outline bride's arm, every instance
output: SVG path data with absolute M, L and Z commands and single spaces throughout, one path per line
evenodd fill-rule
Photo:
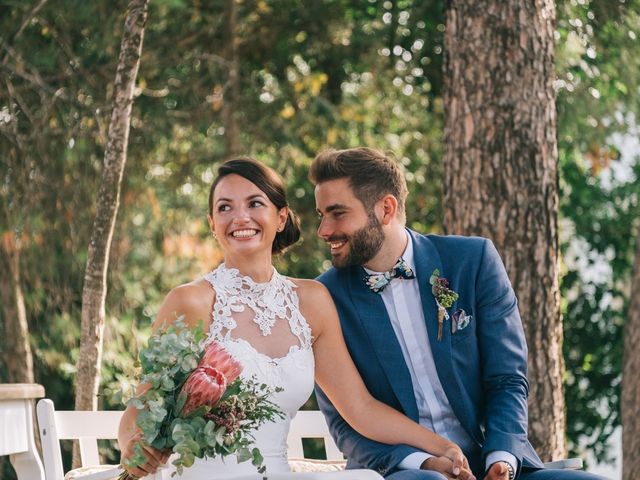
M 410 445 L 436 456 L 445 456 L 451 459 L 457 467 L 462 468 L 467 462 L 459 447 L 450 441 L 421 426 L 396 410 L 372 397 L 368 391 L 347 350 L 340 326 L 335 306 L 326 288 L 317 282 L 305 285 L 300 294 L 302 312 L 312 326 L 315 339 L 313 346 L 316 364 L 316 381 L 331 401 L 342 417 L 360 434 L 373 440 L 390 445 L 399 444 Z
M 173 324 L 180 315 L 184 316 L 185 326 L 194 327 L 200 319 L 205 321 L 205 328 L 209 328 L 207 321 L 210 317 L 209 308 L 213 304 L 214 294 L 209 286 L 196 281 L 173 289 L 167 296 L 161 306 L 153 326 L 153 330 L 164 329 Z M 121 453 L 121 462 L 134 455 L 135 443 L 142 440 L 142 434 L 136 423 L 139 409 L 129 406 L 124 411 L 118 430 L 118 443 Z M 155 473 L 156 469 L 167 461 L 169 454 L 145 445 L 143 449 L 143 453 L 147 459 L 147 463 L 137 468 L 126 468 L 129 472 L 138 477 L 142 477 L 149 474 Z M 149 386 L 145 384 L 141 384 L 136 391 L 136 395 L 141 395 Z

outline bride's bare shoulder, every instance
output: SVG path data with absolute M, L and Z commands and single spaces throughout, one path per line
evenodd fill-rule
M 187 325 L 194 325 L 199 321 L 203 321 L 206 328 L 211 320 L 211 313 L 215 299 L 215 292 L 209 282 L 205 278 L 200 278 L 181 285 L 174 288 L 168 293 L 163 302 L 158 313 L 154 326 L 164 325 L 173 323 L 178 317 L 183 316 Z
M 182 284 L 172 289 L 166 297 L 173 296 L 179 299 L 190 301 L 196 299 L 201 296 L 205 295 L 213 296 L 215 292 L 210 283 L 203 276 L 190 282 Z
M 297 287 L 300 311 L 310 324 L 315 336 L 320 331 L 325 321 L 335 313 L 335 306 L 330 294 L 326 287 L 318 281 L 310 279 L 291 279 Z
M 296 286 L 298 295 L 300 302 L 311 303 L 319 303 L 321 304 L 331 300 L 331 297 L 328 291 L 324 285 L 317 281 L 312 279 L 307 279 L 289 278 Z

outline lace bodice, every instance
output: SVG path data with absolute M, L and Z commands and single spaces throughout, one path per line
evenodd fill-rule
M 291 420 L 312 393 L 314 381 L 314 362 L 311 330 L 299 309 L 299 301 L 295 284 L 274 269 L 271 279 L 265 283 L 258 283 L 223 264 L 203 277 L 211 284 L 216 296 L 213 308 L 209 339 L 219 341 L 243 366 L 242 376 L 246 378 L 254 377 L 272 387 L 279 387 L 283 390 L 273 394 L 271 399 L 285 413 L 285 418 L 265 424 L 255 432 L 255 444 L 264 456 L 268 474 L 288 471 L 287 455 L 287 437 Z M 197 460 L 193 466 L 185 470 L 180 478 L 194 480 L 227 479 L 255 473 L 255 468 L 248 462 L 237 464 L 233 456 L 222 459 Z
M 210 332 L 213 339 L 224 342 L 232 338 L 232 333 L 238 326 L 238 314 L 245 313 L 244 320 L 250 320 L 258 326 L 263 337 L 271 334 L 278 320 L 286 320 L 290 331 L 298 340 L 298 347 L 311 348 L 311 331 L 306 321 L 300 312 L 295 283 L 281 275 L 274 269 L 270 280 L 265 283 L 258 283 L 249 277 L 241 275 L 237 269 L 228 268 L 223 264 L 204 277 L 212 285 L 216 292 L 216 298 L 213 308 Z

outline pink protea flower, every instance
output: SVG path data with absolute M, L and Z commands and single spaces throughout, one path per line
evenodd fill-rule
M 231 356 L 219 343 L 214 341 L 207 345 L 203 357 L 199 363 L 199 367 L 207 366 L 212 367 L 224 374 L 227 384 L 231 383 L 239 376 L 242 371 L 242 367 L 240 363 Z
M 186 416 L 196 409 L 202 406 L 207 406 L 212 407 L 217 403 L 224 393 L 227 386 L 227 381 L 225 375 L 217 369 L 209 366 L 198 366 L 190 375 L 187 379 L 182 388 L 182 393 L 187 394 L 187 399 L 181 411 L 181 416 Z

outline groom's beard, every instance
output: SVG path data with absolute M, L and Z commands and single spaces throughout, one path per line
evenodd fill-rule
M 367 225 L 350 235 L 345 235 L 341 238 L 331 238 L 330 241 L 337 241 L 346 240 L 348 243 L 348 254 L 342 258 L 336 257 L 332 257 L 332 263 L 335 268 L 343 268 L 349 266 L 361 265 L 365 264 L 373 258 L 380 250 L 384 241 L 384 235 L 381 224 L 373 212 L 368 215 L 368 221 Z

